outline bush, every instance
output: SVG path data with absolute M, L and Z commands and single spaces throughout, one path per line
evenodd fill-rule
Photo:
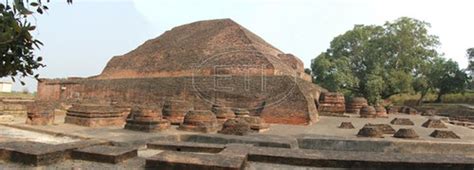
M 472 91 L 468 91 L 470 92 L 452 94 L 448 94 L 443 96 L 442 98 L 442 102 L 445 103 L 456 103 L 473 104 L 474 106 L 474 92 Z M 389 98 L 395 105 L 409 105 L 411 106 L 416 105 L 417 101 L 419 100 L 420 96 L 419 94 L 400 94 L 398 95 L 394 95 Z M 425 98 L 424 102 L 427 103 L 431 103 L 435 101 L 436 99 L 436 94 L 428 94 Z

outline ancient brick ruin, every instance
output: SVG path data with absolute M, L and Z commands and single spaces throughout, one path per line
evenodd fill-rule
M 251 130 L 257 132 L 262 132 L 268 130 L 270 127 L 271 126 L 264 121 L 264 120 L 259 117 L 255 116 L 250 116 L 246 117 L 242 117 L 238 118 L 238 119 L 246 121 L 248 124 L 249 122 L 250 128 Z
M 251 132 L 250 125 L 247 121 L 240 119 L 228 119 L 223 125 L 222 130 L 221 130 L 218 132 L 222 134 L 233 135 L 237 135 L 242 136 L 247 134 Z
M 358 137 L 362 137 L 379 138 L 383 138 L 383 134 L 384 134 L 382 130 L 374 126 L 363 126 L 365 127 L 361 128 L 357 134 Z
M 361 108 L 360 111 L 360 117 L 365 118 L 376 118 L 377 115 L 376 112 L 375 108 L 372 106 L 365 106 Z
M 149 132 L 155 132 L 164 130 L 169 129 L 171 125 L 169 121 L 162 118 L 161 110 L 158 108 L 156 108 L 134 107 L 131 111 L 130 116 L 130 118 L 126 120 L 125 129 L 138 131 Z
M 175 125 L 179 125 L 183 122 L 185 114 L 189 111 L 194 109 L 193 108 L 189 102 L 182 100 L 166 100 L 163 106 L 163 112 L 162 110 L 163 116 L 163 117 L 171 122 L 171 124 Z
M 27 106 L 27 115 L 26 124 L 35 125 L 50 125 L 54 124 L 55 117 L 54 110 L 54 106 L 50 104 L 46 103 L 36 102 Z
M 65 123 L 73 124 L 81 126 L 94 127 L 120 126 L 123 126 L 125 122 L 124 115 L 124 111 L 120 109 L 116 108 L 109 104 L 91 103 L 81 103 L 77 104 L 73 104 L 71 108 L 68 109 L 65 119 Z
M 414 124 L 414 122 L 407 118 L 394 118 L 390 123 L 394 125 L 402 125 L 413 126 Z
M 402 128 L 398 130 L 393 136 L 396 138 L 411 139 L 415 139 L 419 138 L 419 136 L 414 129 L 410 128 Z
M 340 126 L 337 128 L 344 129 L 354 129 L 355 128 L 353 124 L 350 122 L 341 122 Z
M 324 92 L 325 93 L 321 93 L 319 105 L 319 110 L 320 112 L 331 113 L 335 113 L 342 114 L 346 112 L 345 100 L 344 95 L 340 93 Z
M 359 97 L 355 97 L 351 99 L 346 106 L 346 111 L 347 113 L 358 114 L 360 113 L 360 109 L 365 106 L 368 106 L 368 102 L 365 98 Z
M 444 122 L 439 119 L 430 119 L 428 120 L 422 124 L 422 127 L 429 128 L 447 128 L 447 127 Z
M 386 108 L 384 106 L 378 105 L 380 106 L 375 106 L 376 113 L 376 117 L 383 118 L 387 118 L 388 116 Z
M 214 104 L 212 108 L 212 112 L 216 115 L 216 117 L 219 123 L 223 123 L 230 119 L 234 118 L 236 117 L 234 111 L 229 107 L 225 107 L 224 105 L 220 104 Z
M 206 133 L 211 132 L 215 132 L 217 131 L 219 127 L 216 116 L 211 111 L 205 110 L 193 110 L 186 113 L 186 114 L 182 123 L 179 128 L 180 130 L 198 132 L 202 132 Z
M 38 86 L 38 100 L 70 102 L 92 99 L 103 101 L 116 101 L 147 105 L 160 105 L 169 99 L 176 99 L 188 102 L 188 107 L 198 110 L 211 110 L 213 101 L 224 100 L 228 102 L 227 107 L 248 109 L 251 113 L 260 117 L 269 123 L 298 124 L 310 124 L 318 120 L 318 112 L 316 107 L 321 89 L 312 83 L 310 75 L 304 73 L 304 65 L 296 56 L 284 53 L 230 19 L 222 19 L 197 22 L 176 27 L 156 38 L 148 41 L 134 50 L 124 55 L 113 57 L 100 75 L 84 78 L 52 79 L 42 79 Z M 164 117 L 169 119 L 174 124 L 179 124 L 184 116 L 171 108 L 169 114 L 163 110 Z M 178 112 L 188 111 L 185 109 Z
M 459 137 L 455 132 L 446 130 L 434 130 L 430 135 L 431 137 L 436 138 L 453 139 L 460 139 L 460 135 Z
M 375 127 L 379 129 L 381 131 L 382 131 L 383 134 L 395 134 L 396 131 L 391 126 L 387 124 L 373 124 L 369 123 L 363 126 L 366 127 Z

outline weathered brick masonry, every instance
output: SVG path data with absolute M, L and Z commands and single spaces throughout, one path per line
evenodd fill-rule
M 38 86 L 38 100 L 72 102 L 87 100 L 115 101 L 162 106 L 166 100 L 184 100 L 190 103 L 195 110 L 210 110 L 214 101 L 222 100 L 226 102 L 226 107 L 248 109 L 253 115 L 262 117 L 268 123 L 301 124 L 309 124 L 318 120 L 318 113 L 316 105 L 320 94 L 320 88 L 310 82 L 310 76 L 304 73 L 304 65 L 296 56 L 284 53 L 272 46 L 256 35 L 229 19 L 196 22 L 174 28 L 155 39 L 149 40 L 134 50 L 122 56 L 113 57 L 100 75 L 87 78 L 53 79 L 42 79 Z

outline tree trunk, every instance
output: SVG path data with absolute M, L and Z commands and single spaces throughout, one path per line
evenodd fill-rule
M 438 93 L 437 99 L 434 101 L 437 103 L 441 103 L 442 101 L 442 99 L 441 99 L 444 94 L 445 93 L 439 92 L 441 93 Z
M 424 99 L 426 95 L 429 90 L 428 89 L 426 90 L 421 91 L 421 96 L 419 100 L 418 99 L 417 104 L 418 106 L 422 105 L 423 101 L 423 99 Z

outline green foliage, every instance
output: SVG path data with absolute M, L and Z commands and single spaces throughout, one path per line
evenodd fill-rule
M 36 29 L 28 20 L 29 16 L 35 14 L 35 13 L 29 9 L 35 9 L 36 13 L 40 14 L 46 12 L 49 8 L 39 0 L 35 2 L 31 2 L 28 0 L 14 0 L 11 4 L 6 1 L 6 3 L 0 3 L 0 77 L 6 77 L 10 76 L 14 80 L 14 76 L 22 76 L 20 77 L 33 76 L 37 79 L 39 75 L 34 73 L 36 69 L 46 66 L 40 62 L 42 62 L 42 57 L 35 55 L 34 51 L 42 46 L 42 42 L 34 38 L 30 33 Z M 68 4 L 73 2 L 71 0 L 67 0 Z
M 451 60 L 446 60 L 442 58 L 437 58 L 434 62 L 431 73 L 428 76 L 432 84 L 433 88 L 437 90 L 438 94 L 438 98 L 437 98 L 436 102 L 441 102 L 442 96 L 449 93 L 456 93 L 463 92 L 467 88 L 469 84 L 470 78 L 464 71 L 460 69 L 457 63 Z
M 467 51 L 467 56 L 469 61 L 468 70 L 472 72 L 474 71 L 474 48 L 469 48 Z
M 349 96 L 364 96 L 373 104 L 377 103 L 380 99 L 384 99 L 396 94 L 413 91 L 413 83 L 419 72 L 429 61 L 439 55 L 436 49 L 439 44 L 438 37 L 428 34 L 429 23 L 410 18 L 402 17 L 393 22 L 387 22 L 382 26 L 368 25 L 357 25 L 351 30 L 333 39 L 328 50 L 312 60 L 311 68 L 316 82 L 331 91 L 337 91 L 342 92 Z
M 454 103 L 465 104 L 469 104 L 473 105 L 474 103 L 474 92 L 470 91 L 467 91 L 463 93 L 453 93 L 447 94 L 442 96 L 442 99 L 443 103 Z M 418 92 L 418 94 L 410 93 L 402 93 L 404 94 L 399 94 L 391 96 L 389 99 L 393 104 L 398 105 L 407 105 L 414 104 L 418 101 L 421 96 Z M 431 103 L 435 102 L 438 96 L 438 94 L 434 92 L 430 92 L 426 94 L 425 99 L 425 103 Z

